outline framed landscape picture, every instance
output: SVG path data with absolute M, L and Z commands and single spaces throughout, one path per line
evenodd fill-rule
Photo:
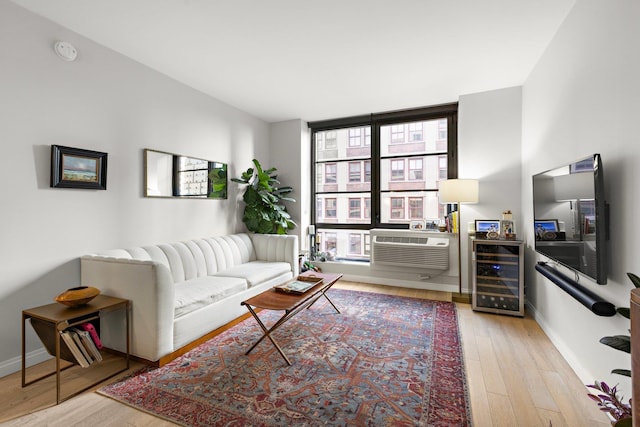
M 556 232 L 560 231 L 559 228 L 559 223 L 557 219 L 539 219 L 534 221 L 534 225 L 536 232 L 541 231 L 545 231 Z
M 500 220 L 475 220 L 475 229 L 476 233 L 481 232 L 496 232 L 496 233 L 500 231 Z
M 77 188 L 106 190 L 107 178 L 107 153 L 55 145 L 51 145 L 51 179 L 50 186 L 58 188 Z

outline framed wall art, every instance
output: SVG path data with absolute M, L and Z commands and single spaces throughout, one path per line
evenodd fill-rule
M 107 178 L 107 153 L 75 148 L 56 145 L 51 145 L 51 177 L 50 186 L 58 188 L 74 188 L 106 190 Z

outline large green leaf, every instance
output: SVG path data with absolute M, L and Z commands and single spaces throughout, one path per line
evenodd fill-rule
M 623 335 L 617 335 L 615 336 L 610 336 L 602 337 L 599 342 L 615 349 L 629 353 L 631 352 L 631 337 Z
M 628 319 L 630 319 L 630 308 L 626 307 L 617 307 L 616 310 L 619 314 Z
M 259 193 L 256 191 L 251 187 L 247 187 L 247 188 L 243 196 L 243 199 L 246 204 L 250 206 L 253 205 L 260 203 L 261 199 L 262 199 Z
M 631 281 L 635 288 L 640 288 L 640 277 L 632 273 L 627 273 L 627 275 Z
M 615 369 L 611 371 L 611 373 L 625 376 L 630 377 L 631 377 L 631 371 L 626 369 Z

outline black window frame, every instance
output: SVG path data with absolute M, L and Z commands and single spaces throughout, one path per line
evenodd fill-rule
M 315 225 L 317 229 L 369 230 L 375 228 L 400 229 L 408 229 L 410 224 L 381 223 L 381 199 L 380 166 L 381 161 L 380 146 L 380 126 L 399 124 L 415 121 L 424 121 L 442 119 L 447 119 L 447 179 L 455 179 L 458 175 L 458 102 L 434 106 L 356 116 L 312 122 L 307 123 L 310 130 L 311 146 L 311 223 Z M 353 127 L 370 125 L 371 133 L 371 188 L 370 192 L 371 200 L 371 208 L 370 223 L 357 223 L 344 224 L 319 222 L 316 210 L 316 156 L 315 133 Z M 444 153 L 434 153 L 429 155 L 439 156 Z M 437 192 L 437 188 L 425 190 Z

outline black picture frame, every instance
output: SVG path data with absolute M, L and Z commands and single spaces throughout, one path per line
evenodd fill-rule
M 63 146 L 57 145 L 51 145 L 51 177 L 50 186 L 56 188 L 74 188 L 87 189 L 106 190 L 107 186 L 107 153 Z
M 553 232 L 558 232 L 560 231 L 559 227 L 559 223 L 557 219 L 535 219 L 534 222 L 534 227 L 537 233 L 540 228 L 542 231 Z
M 498 233 L 500 232 L 500 220 L 479 220 L 475 219 L 475 229 L 476 233 L 480 232 L 484 232 L 484 233 L 492 231 Z

